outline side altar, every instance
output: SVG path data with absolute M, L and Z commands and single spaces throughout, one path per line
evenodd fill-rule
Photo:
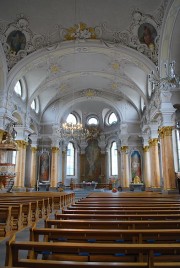
M 136 176 L 136 178 L 135 176 L 133 180 L 129 185 L 130 191 L 145 191 L 145 185 L 143 181 L 142 182 L 138 176 Z

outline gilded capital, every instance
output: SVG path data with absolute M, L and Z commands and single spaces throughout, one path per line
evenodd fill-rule
M 149 146 L 157 146 L 158 144 L 158 140 L 159 142 L 158 138 L 153 138 L 155 139 L 150 139 L 149 142 Z
M 37 151 L 37 147 L 31 147 L 31 151 L 34 153 L 38 152 Z
M 163 127 L 158 130 L 159 136 L 162 140 L 164 137 L 164 128 Z
M 19 148 L 25 149 L 28 144 L 26 141 L 22 140 L 17 140 L 14 142 L 16 142 Z
M 0 128 L 0 143 L 1 143 L 3 138 L 4 130 L 1 130 Z
M 144 146 L 143 149 L 144 152 L 148 152 L 149 150 L 149 146 Z
M 52 147 L 51 151 L 52 149 L 52 153 L 54 153 L 59 152 L 59 148 L 57 147 Z
M 122 152 L 127 152 L 128 148 L 128 146 L 122 146 L 121 149 Z
M 165 136 L 172 136 L 172 132 L 173 128 L 172 126 L 165 126 L 167 127 L 162 127 L 159 131 L 160 137 L 163 138 Z

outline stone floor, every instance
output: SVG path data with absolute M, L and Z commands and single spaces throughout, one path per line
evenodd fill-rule
M 0 268 L 4 267 L 5 266 L 6 250 L 6 243 L 8 239 L 4 239 L 4 240 L 0 242 Z M 28 241 L 29 239 L 29 228 L 25 228 L 25 229 L 16 233 L 16 240 L 21 241 Z M 78 189 L 74 191 L 75 195 L 75 201 L 77 201 L 88 196 L 91 192 L 92 191 L 87 191 L 82 189 Z M 44 220 L 40 220 L 37 224 L 38 227 L 44 227 Z M 99 190 L 95 190 L 92 192 L 100 192 L 105 191 L 100 189 Z M 49 216 L 52 218 L 54 217 L 54 213 L 51 214 L 53 215 Z M 106 192 L 112 192 L 107 190 Z M 67 192 L 69 192 L 68 190 Z
M 0 240 L 0 268 L 4 267 L 5 266 L 6 250 L 6 242 L 7 242 L 9 238 L 2 240 L 1 242 Z M 25 228 L 25 229 L 16 233 L 16 240 L 21 241 L 28 241 L 29 239 L 29 229 L 31 228 Z M 75 201 L 79 200 L 80 199 L 84 198 L 89 195 L 90 192 L 88 191 L 78 190 L 73 192 L 75 192 Z M 40 220 L 37 224 L 38 227 L 44 227 L 44 220 Z M 53 218 L 54 216 L 53 212 L 52 215 L 49 217 Z

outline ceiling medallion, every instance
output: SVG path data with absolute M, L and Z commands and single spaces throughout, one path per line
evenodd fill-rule
M 116 71 L 120 69 L 120 64 L 117 62 L 113 62 L 112 65 L 113 70 L 115 70 Z
M 91 98 L 95 97 L 99 95 L 99 92 L 97 90 L 91 89 L 85 89 L 87 90 L 83 90 L 81 94 L 82 96 L 87 98 Z
M 113 90 L 117 90 L 118 88 L 118 83 L 114 82 L 111 84 L 112 91 Z
M 56 65 L 54 64 L 50 66 L 50 69 L 51 73 L 55 73 L 59 72 L 60 68 Z

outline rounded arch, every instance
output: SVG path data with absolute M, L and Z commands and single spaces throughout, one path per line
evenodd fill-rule
M 23 125 L 23 120 L 21 115 L 18 111 L 14 111 L 12 115 L 13 115 L 13 117 L 17 120 L 16 123 L 18 125 Z
M 0 91 L 4 91 L 6 88 L 7 76 L 8 70 L 7 66 L 6 59 L 3 48 L 1 42 L 0 43 Z
M 55 124 L 57 124 L 63 120 L 70 112 L 72 108 L 72 105 L 74 105 L 73 108 L 74 111 L 76 111 L 76 105 L 79 104 L 79 105 L 83 102 L 87 100 L 85 97 L 80 97 L 76 99 L 71 101 L 67 101 L 63 103 L 61 109 L 59 109 L 55 119 Z M 109 105 L 107 106 L 113 107 L 113 111 L 114 109 L 118 115 L 120 119 L 120 121 L 122 121 L 124 120 L 122 110 L 120 106 L 118 101 L 109 100 L 105 98 L 101 97 L 96 97 L 96 101 L 104 102 L 102 103 Z M 59 100 L 53 105 L 57 105 L 59 108 Z M 41 118 L 41 121 L 43 121 L 43 115 Z M 78 107 L 77 111 L 79 109 Z

